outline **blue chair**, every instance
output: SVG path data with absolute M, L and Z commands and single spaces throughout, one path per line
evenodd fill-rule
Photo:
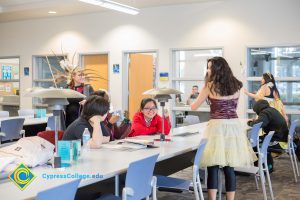
M 186 190 L 188 191 L 191 184 L 192 183 L 193 183 L 194 193 L 196 200 L 200 200 L 198 199 L 204 200 L 201 184 L 199 172 L 199 167 L 201 158 L 206 145 L 207 141 L 206 139 L 203 139 L 200 144 L 198 148 L 194 159 L 193 170 L 193 181 L 176 178 L 163 176 L 157 176 L 157 184 L 158 188 L 169 188 L 173 189 Z
M 153 176 L 153 173 L 156 161 L 158 157 L 158 154 L 155 155 L 138 161 L 134 162 L 129 165 L 128 170 L 126 176 L 125 186 L 123 189 L 122 194 L 122 200 L 139 200 L 144 198 L 148 199 L 152 192 L 152 200 L 156 200 L 156 177 Z M 99 200 L 117 200 L 121 199 L 121 197 L 119 197 L 115 196 L 111 194 L 109 195 L 103 195 L 105 196 L 99 198 Z
M 5 136 L 1 136 L 0 139 L 1 144 L 4 141 L 12 141 L 12 140 L 21 138 L 23 133 L 23 136 L 25 136 L 24 130 L 22 130 L 23 128 L 24 120 L 26 119 L 22 118 L 13 118 L 15 119 L 10 119 L 1 121 L 1 132 L 5 134 Z
M 294 144 L 293 139 L 294 139 L 294 135 L 296 127 L 298 120 L 293 120 L 290 126 L 288 140 L 288 153 L 291 161 L 293 173 L 294 175 L 295 182 L 297 182 L 297 176 L 299 176 L 299 171 L 296 157 Z
M 254 124 L 251 130 L 250 135 L 250 142 L 252 146 L 252 148 L 257 147 L 258 150 L 259 148 L 259 131 L 263 123 L 264 122 L 259 122 L 261 123 Z
M 259 173 L 261 180 L 262 188 L 263 190 L 264 200 L 267 200 L 267 195 L 265 185 L 265 181 L 266 183 L 264 172 L 266 172 L 267 178 L 268 183 L 271 197 L 272 200 L 274 200 L 274 198 L 271 181 L 269 172 L 268 168 L 267 157 L 267 153 L 268 147 L 272 138 L 274 134 L 274 131 L 272 131 L 265 137 L 262 145 L 259 151 L 258 165 L 259 167 Z
M 259 140 L 255 138 L 259 136 L 255 132 L 259 133 L 259 129 L 258 127 L 262 125 L 257 124 L 257 127 L 252 126 L 256 129 L 254 130 L 256 131 L 252 132 L 251 139 L 253 135 L 253 141 L 257 140 L 257 142 L 253 142 L 257 144 L 258 153 L 257 151 L 258 157 L 258 167 L 252 166 L 254 167 L 236 167 L 234 171 L 247 173 L 255 175 L 255 180 L 257 188 L 258 189 L 257 177 L 259 176 L 261 181 L 262 188 L 264 196 L 264 200 L 268 199 L 267 198 L 265 184 L 265 176 L 264 172 L 266 172 L 268 181 L 268 183 L 270 190 L 271 198 L 272 200 L 274 199 L 271 182 L 270 175 L 268 170 L 267 157 L 267 153 L 268 147 L 270 143 L 271 138 L 273 137 L 274 131 L 270 132 L 265 138 L 263 142 L 261 147 L 259 149 L 258 141 Z M 223 187 L 219 185 L 219 190 Z M 220 195 L 219 198 L 220 200 Z
M 9 112 L 7 111 L 0 111 L 0 118 L 10 117 L 9 116 Z
M 74 200 L 77 189 L 81 179 L 77 179 L 77 180 L 66 183 L 49 189 L 42 191 L 37 194 L 36 200 Z
M 55 130 L 55 116 L 50 116 L 49 118 L 48 116 L 47 127 L 50 131 L 51 130 Z
M 29 116 L 34 117 L 34 113 L 35 113 L 34 109 L 21 109 L 19 110 L 18 111 L 18 115 L 21 116 Z

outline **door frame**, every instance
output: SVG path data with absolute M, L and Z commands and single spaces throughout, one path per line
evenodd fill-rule
M 107 55 L 108 57 L 108 78 L 107 76 L 108 80 L 108 91 L 109 95 L 111 93 L 110 91 L 111 87 L 110 86 L 110 75 L 111 77 L 110 70 L 110 52 L 108 51 L 104 51 L 102 52 L 82 52 L 78 53 L 79 57 L 78 60 L 79 58 L 79 66 L 82 67 L 83 67 L 83 65 L 84 61 L 83 56 L 94 55 Z
M 122 75 L 122 98 L 123 96 L 122 105 L 123 110 L 128 110 L 129 104 L 129 99 L 128 101 L 129 95 L 129 69 L 128 71 L 129 61 L 128 63 L 129 54 L 142 53 L 151 53 L 156 54 L 155 67 L 156 72 L 155 77 L 155 87 L 158 87 L 159 69 L 158 62 L 159 64 L 159 50 L 157 49 L 151 49 L 149 50 L 130 50 L 122 51 L 122 61 L 124 68 L 123 66 Z

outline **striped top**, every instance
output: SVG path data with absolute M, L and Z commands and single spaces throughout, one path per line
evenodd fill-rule
M 236 111 L 238 102 L 238 98 L 232 99 L 214 99 L 209 97 L 210 109 L 210 119 L 229 119 L 238 118 Z

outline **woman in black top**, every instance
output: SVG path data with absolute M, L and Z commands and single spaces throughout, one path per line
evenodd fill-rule
M 75 68 L 73 72 L 70 75 L 70 80 L 68 84 L 68 88 L 76 91 L 86 95 L 87 96 L 88 96 L 93 92 L 93 88 L 89 85 L 85 85 L 84 83 L 85 79 L 85 76 L 82 70 L 78 68 Z M 66 127 L 67 127 L 74 121 L 78 118 L 80 114 L 81 102 L 84 99 L 73 98 L 72 99 L 68 99 L 69 103 L 69 105 L 67 105 L 65 110 L 66 114 Z

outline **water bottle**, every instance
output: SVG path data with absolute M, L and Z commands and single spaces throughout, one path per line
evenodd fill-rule
M 90 133 L 88 129 L 89 128 L 85 128 L 82 136 L 83 146 L 84 149 L 88 149 L 89 147 L 88 146 L 88 142 L 90 139 Z

